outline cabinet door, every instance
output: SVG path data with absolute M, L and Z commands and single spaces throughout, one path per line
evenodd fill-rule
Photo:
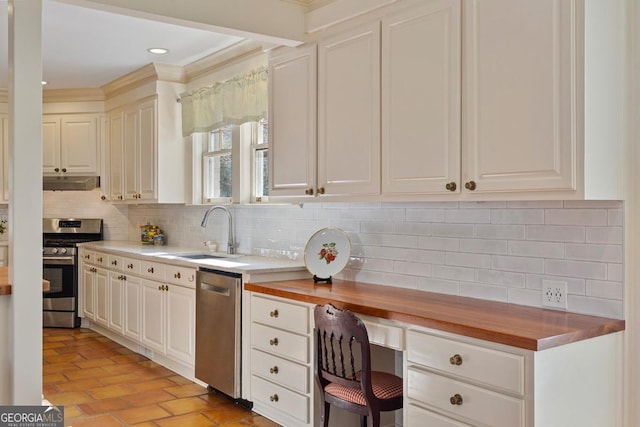
M 316 182 L 316 128 L 317 106 L 317 46 L 313 45 L 289 50 L 284 53 L 271 57 L 269 61 L 269 134 L 270 156 L 269 166 L 270 196 L 311 196 L 315 194 Z
M 164 285 L 158 282 L 141 279 L 142 289 L 142 343 L 149 348 L 160 352 L 164 354 L 165 350 L 165 320 L 166 315 L 165 296 Z
M 93 174 L 97 172 L 98 116 L 72 115 L 61 117 L 61 128 L 60 161 L 61 167 L 68 173 L 80 173 Z
M 427 0 L 418 8 L 414 8 L 383 18 L 382 25 L 382 189 L 383 194 L 406 193 L 448 193 L 447 184 L 452 182 L 456 183 L 454 192 L 458 193 L 460 186 L 460 137 L 461 19 L 460 0 Z
M 141 303 L 142 299 L 141 292 L 141 279 L 134 276 L 128 275 L 125 281 L 124 316 L 124 335 L 138 341 L 141 339 Z
M 139 107 L 138 113 L 139 125 L 139 147 L 137 151 L 138 158 L 136 166 L 138 179 L 138 190 L 137 188 L 138 199 L 148 200 L 152 200 L 156 198 L 156 185 L 157 181 L 156 176 L 157 155 L 156 120 L 156 101 L 152 100 L 142 103 Z M 176 167 L 182 167 L 182 165 L 176 165 Z M 181 141 L 176 141 L 176 143 L 181 143 Z
M 124 301 L 125 297 L 124 292 L 124 284 L 125 282 L 123 273 L 118 272 L 109 272 L 109 299 L 108 297 L 109 314 L 108 318 L 109 324 L 109 328 L 122 334 L 124 329 Z
M 88 265 L 83 265 L 82 270 L 82 309 L 83 317 L 91 320 L 95 320 L 95 267 Z
M 122 112 L 117 112 L 109 115 L 109 132 L 108 155 L 107 167 L 108 171 L 108 182 L 109 199 L 113 201 L 123 200 L 124 171 L 123 160 L 123 149 L 124 145 L 123 136 L 124 129 L 123 116 Z
M 137 165 L 139 161 L 139 127 L 138 110 L 134 107 L 125 111 L 123 115 L 123 136 L 124 192 L 124 198 L 127 200 L 133 200 L 137 199 L 139 185 L 138 170 Z
M 380 22 L 375 22 L 323 40 L 318 45 L 318 139 L 318 189 L 320 193 L 333 194 L 380 194 Z
M 463 89 L 466 118 L 463 130 L 463 176 L 465 182 L 475 181 L 477 191 L 575 190 L 577 137 L 576 130 L 572 125 L 578 86 L 572 75 L 572 68 L 576 67 L 578 59 L 571 9 L 575 7 L 576 1 L 539 0 L 530 2 L 506 0 L 465 1 L 464 25 L 465 35 L 463 58 L 465 66 Z
M 60 150 L 60 120 L 59 116 L 47 116 L 43 116 L 42 129 L 42 150 L 43 173 L 55 174 L 59 172 L 61 167 Z
M 108 327 L 109 323 L 109 296 L 108 273 L 105 269 L 96 268 L 95 277 L 95 321 L 102 326 Z
M 167 333 L 166 352 L 168 356 L 193 365 L 195 361 L 195 290 L 174 285 L 168 285 L 167 300 Z

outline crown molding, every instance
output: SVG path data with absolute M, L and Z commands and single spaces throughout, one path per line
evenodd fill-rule
M 61 89 L 43 90 L 42 101 L 44 103 L 67 102 L 81 102 L 104 101 L 106 97 L 103 91 L 98 88 L 85 88 L 83 89 Z
M 186 80 L 188 82 L 227 66 L 233 63 L 254 55 L 262 53 L 264 50 L 262 43 L 250 40 L 243 40 L 229 47 L 185 66 L 184 69 Z
M 102 86 L 101 89 L 108 98 L 121 94 L 143 85 L 152 81 L 163 81 L 185 83 L 185 72 L 183 67 L 172 65 L 156 63 L 151 63 L 132 72 L 118 78 Z

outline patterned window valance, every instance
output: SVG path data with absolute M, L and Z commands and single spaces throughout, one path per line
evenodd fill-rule
M 267 67 L 261 67 L 208 87 L 198 89 L 182 94 L 180 100 L 182 107 L 182 124 L 183 136 L 188 136 L 195 132 L 207 132 L 226 124 L 240 124 L 250 121 L 257 121 L 267 115 L 268 103 L 268 74 Z

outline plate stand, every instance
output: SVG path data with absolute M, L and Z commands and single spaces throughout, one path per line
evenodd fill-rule
M 323 282 L 327 284 L 332 284 L 332 277 L 330 276 L 327 278 L 320 278 L 315 275 L 314 274 L 313 279 L 315 284 L 320 283 L 318 282 Z

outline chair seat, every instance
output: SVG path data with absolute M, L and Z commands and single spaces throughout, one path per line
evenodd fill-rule
M 372 387 L 374 395 L 379 399 L 386 400 L 396 398 L 403 395 L 403 382 L 402 378 L 386 372 L 372 371 Z M 325 388 L 325 392 L 333 396 L 342 400 L 364 406 L 366 405 L 363 391 L 359 388 L 355 388 L 342 386 L 335 383 L 330 383 Z M 360 379 L 361 372 L 357 372 L 356 377 Z

